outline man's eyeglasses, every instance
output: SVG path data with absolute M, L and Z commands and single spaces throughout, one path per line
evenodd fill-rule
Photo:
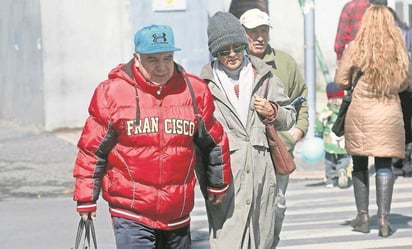
M 235 52 L 233 53 L 238 53 L 242 52 L 245 48 L 245 45 L 241 45 L 232 49 L 218 51 L 217 54 L 218 56 L 223 57 L 227 56 L 231 54 L 231 51 Z

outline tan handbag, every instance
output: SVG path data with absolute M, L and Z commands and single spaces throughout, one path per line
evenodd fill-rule
M 274 166 L 275 171 L 279 174 L 291 174 L 296 169 L 296 165 L 292 157 L 287 148 L 279 137 L 275 128 L 271 123 L 265 124 L 266 130 L 266 134 L 267 138 L 272 161 Z M 267 88 L 268 80 L 264 80 L 262 84 L 261 93 L 264 93 L 263 96 L 267 97 Z

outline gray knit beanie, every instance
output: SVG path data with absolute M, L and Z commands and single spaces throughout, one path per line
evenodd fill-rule
M 233 44 L 244 44 L 247 48 L 248 42 L 245 31 L 240 22 L 235 16 L 228 12 L 222 12 L 220 11 L 213 15 L 209 22 L 207 30 L 209 51 L 210 51 L 213 57 L 217 57 L 217 51 L 218 51 L 227 46 Z

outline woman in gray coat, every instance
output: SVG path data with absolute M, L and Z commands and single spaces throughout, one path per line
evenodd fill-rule
M 291 101 L 283 92 L 282 82 L 270 73 L 271 67 L 256 57 L 244 55 L 248 43 L 244 30 L 238 19 L 228 12 L 217 12 L 210 20 L 208 28 L 208 42 L 210 53 L 217 58 L 203 68 L 201 76 L 208 84 L 214 98 L 215 110 L 214 115 L 222 124 L 228 136 L 231 155 L 231 161 L 233 177 L 233 182 L 224 202 L 216 206 L 206 202 L 210 231 L 210 240 L 211 248 L 256 249 L 266 249 L 275 248 L 274 239 L 275 217 L 276 177 L 268 149 L 268 145 L 263 121 L 272 123 L 277 130 L 288 130 L 293 126 L 296 116 L 294 108 L 287 104 Z M 268 81 L 267 97 L 260 89 L 263 81 Z

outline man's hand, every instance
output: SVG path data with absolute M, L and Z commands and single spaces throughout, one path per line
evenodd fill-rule
M 291 135 L 295 140 L 296 141 L 298 141 L 302 139 L 303 135 L 303 131 L 298 128 L 295 127 L 293 128 L 289 131 Z
M 81 217 L 83 221 L 87 221 L 89 217 L 94 221 L 95 221 L 96 217 L 96 212 L 89 212 L 87 213 L 79 213 L 79 214 Z
M 213 205 L 218 205 L 222 203 L 224 198 L 225 198 L 226 194 L 218 194 L 220 195 L 215 194 L 211 194 L 209 193 L 208 199 L 212 204 Z

